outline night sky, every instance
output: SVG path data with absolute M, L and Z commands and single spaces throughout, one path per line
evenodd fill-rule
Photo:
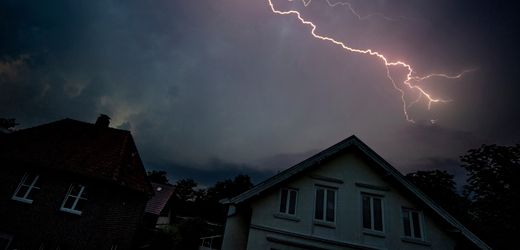
M 459 79 L 433 79 L 421 85 L 435 96 L 451 100 L 448 104 L 434 104 L 429 111 L 423 101 L 409 109 L 416 123 L 407 122 L 403 114 L 400 93 L 394 89 L 380 60 L 366 55 L 347 53 L 338 47 L 311 37 L 309 28 L 301 24 L 295 17 L 274 14 L 265 0 L 88 1 L 0 1 L 0 117 L 16 118 L 22 129 L 67 117 L 93 123 L 100 112 L 111 116 L 111 127 L 131 130 L 146 168 L 167 170 L 172 180 L 190 177 L 205 185 L 242 173 L 249 174 L 257 182 L 304 159 L 349 136 L 355 134 L 403 173 L 421 169 L 445 169 L 463 179 L 458 156 L 484 143 L 512 144 L 520 142 L 519 51 L 518 4 L 505 1 L 454 0 L 350 0 L 351 5 L 363 19 L 359 20 L 346 6 L 328 7 L 326 0 L 314 0 L 306 8 L 301 1 L 272 0 L 279 10 L 300 10 L 303 16 L 319 25 L 317 31 L 360 49 L 372 48 L 391 59 L 406 61 L 421 75 L 437 72 L 456 74 L 468 69 L 476 69 Z

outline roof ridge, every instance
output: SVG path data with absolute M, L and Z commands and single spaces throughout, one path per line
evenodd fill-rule
M 363 150 L 373 154 L 370 156 L 376 158 L 382 162 L 377 164 L 386 165 L 387 169 L 385 170 L 391 171 L 393 176 L 398 179 L 399 182 L 415 194 L 420 199 L 424 202 L 433 210 L 437 213 L 444 219 L 453 226 L 460 230 L 469 240 L 485 249 L 492 249 L 486 243 L 481 240 L 448 212 L 439 205 L 415 185 L 409 181 L 396 169 L 363 142 L 359 140 L 359 145 Z
M 140 158 L 130 159 L 130 154 L 135 152 L 138 156 L 138 150 L 134 145 L 131 132 L 124 130 L 97 126 L 93 124 L 68 118 L 63 119 L 21 130 L 9 134 L 4 137 L 13 144 L 9 149 L 0 151 L 0 157 L 19 162 L 24 161 L 32 163 L 37 163 L 37 167 L 73 172 L 85 177 L 111 181 L 116 184 L 141 192 L 150 193 L 151 187 L 146 178 L 144 167 Z M 136 164 L 128 172 L 125 163 Z
M 349 137 L 289 168 L 269 178 L 250 189 L 228 200 L 223 200 L 222 203 L 230 203 L 237 204 L 259 195 L 266 190 L 282 182 L 311 167 L 353 145 L 355 146 L 365 154 L 379 166 L 381 167 L 398 181 L 402 185 L 412 193 L 443 219 L 454 227 L 460 230 L 463 235 L 469 240 L 482 249 L 492 249 L 488 245 L 479 238 L 441 207 L 414 185 L 410 182 L 395 168 L 356 136 L 353 135 Z
M 351 135 L 345 139 L 331 146 L 296 164 L 291 167 L 284 170 L 256 185 L 250 189 L 228 200 L 232 203 L 237 201 L 240 202 L 243 198 L 247 199 L 251 197 L 247 197 L 252 190 L 259 189 L 266 185 L 274 185 L 284 180 L 283 177 L 288 174 L 292 172 L 299 172 L 306 168 L 310 163 L 312 161 L 318 160 L 320 158 L 326 158 L 330 154 L 335 153 L 340 147 L 344 147 L 351 141 L 356 139 L 359 140 L 355 135 Z M 269 184 L 279 178 L 283 178 L 278 182 Z
M 97 126 L 93 123 L 91 123 L 66 117 L 62 119 L 42 124 L 36 125 L 34 126 L 13 131 L 13 133 L 21 132 L 29 130 L 44 128 L 58 124 L 65 122 L 72 122 L 83 125 L 84 126 L 90 126 L 92 127 Z M 106 127 L 103 129 L 110 129 L 110 130 L 119 132 L 124 133 L 132 133 L 128 130 L 111 127 Z

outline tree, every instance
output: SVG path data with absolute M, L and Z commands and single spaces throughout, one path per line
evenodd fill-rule
M 171 201 L 176 215 L 183 216 L 200 216 L 202 207 L 199 200 L 203 200 L 206 192 L 202 189 L 197 189 L 198 184 L 192 179 L 182 179 L 177 181 L 174 185 L 174 190 Z
M 184 249 L 188 250 L 191 249 L 195 250 L 199 248 L 200 239 L 208 230 L 206 223 L 203 219 L 199 218 L 191 218 L 176 225 L 177 229 L 177 238 L 178 240 L 175 245 L 174 249 Z
M 10 118 L 0 118 L 0 129 L 1 129 L 11 130 L 16 126 L 20 124 L 16 123 L 16 119 Z
M 152 182 L 160 184 L 169 184 L 169 181 L 167 177 L 167 172 L 163 171 L 159 171 L 153 170 L 147 172 L 148 179 Z
M 179 249 L 197 249 L 199 241 L 201 236 L 216 235 L 223 233 L 223 227 L 213 223 L 224 223 L 226 218 L 226 210 L 224 205 L 219 202 L 222 198 L 230 198 L 239 194 L 253 187 L 248 175 L 237 175 L 233 180 L 229 179 L 217 182 L 214 186 L 207 189 L 198 188 L 198 183 L 192 179 L 182 179 L 177 181 L 174 185 L 174 190 L 170 203 L 174 211 L 175 219 L 173 224 L 161 231 L 156 236 L 154 249 L 164 249 L 168 248 Z M 161 179 L 167 175 L 164 171 L 151 171 L 148 176 Z M 212 223 L 205 223 L 210 220 Z
M 467 212 L 466 212 L 470 202 L 464 197 L 458 194 L 456 190 L 456 185 L 453 175 L 444 170 L 429 170 L 427 171 L 418 171 L 407 174 L 406 177 L 409 180 L 431 198 L 439 205 L 460 220 L 464 222 L 468 222 Z
M 485 239 L 497 249 L 507 249 L 517 244 L 516 238 L 520 232 L 520 186 L 518 183 L 520 176 L 520 145 L 510 146 L 488 145 L 483 145 L 479 148 L 469 150 L 466 155 L 461 156 L 462 166 L 466 169 L 468 176 L 468 183 L 465 188 L 465 192 L 472 201 L 472 203 L 469 211 L 478 227 L 476 228 Z
M 175 219 L 175 223 L 171 225 L 163 226 L 155 231 L 150 241 L 150 245 L 148 249 L 183 249 L 181 250 L 191 249 L 195 250 L 199 248 L 200 238 L 205 235 L 211 234 L 210 230 L 207 226 L 206 222 L 200 218 L 196 217 L 195 218 Z
M 442 200 L 438 198 L 446 193 L 456 193 L 455 185 L 454 176 L 450 174 L 446 171 L 436 170 L 429 170 L 427 171 L 418 171 L 410 173 L 406 175 L 407 179 L 413 183 L 429 196 L 435 200 Z
M 204 217 L 209 220 L 219 223 L 224 223 L 226 218 L 226 207 L 220 203 L 220 200 L 227 198 L 231 198 L 249 189 L 253 186 L 250 180 L 250 177 L 246 175 L 237 175 L 233 180 L 229 179 L 222 181 L 217 182 L 213 187 L 208 188 L 203 211 Z
M 216 200 L 220 200 L 226 198 L 231 198 L 249 189 L 253 186 L 250 180 L 250 177 L 246 175 L 237 175 L 233 180 L 229 179 L 222 181 L 217 182 L 214 186 L 208 189 L 208 196 L 212 199 Z
M 174 186 L 175 186 L 174 195 L 180 200 L 185 202 L 190 201 L 194 201 L 197 193 L 195 189 L 198 185 L 193 179 L 180 179 L 182 180 L 178 180 Z
M 247 175 L 238 175 L 234 178 L 233 183 L 233 187 L 230 193 L 232 197 L 244 192 L 252 188 L 253 186 L 253 184 L 252 184 L 249 176 Z

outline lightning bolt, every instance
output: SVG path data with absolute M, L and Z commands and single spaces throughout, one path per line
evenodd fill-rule
M 395 89 L 401 94 L 402 107 L 405 118 L 408 122 L 416 123 L 415 122 L 408 113 L 408 109 L 423 99 L 425 99 L 429 111 L 431 109 L 431 105 L 435 103 L 446 103 L 452 101 L 434 97 L 424 89 L 419 86 L 419 84 L 431 78 L 435 78 L 437 77 L 449 79 L 456 79 L 461 78 L 464 74 L 474 70 L 474 69 L 467 70 L 455 75 L 451 75 L 443 73 L 434 73 L 423 76 L 418 75 L 410 64 L 399 60 L 395 61 L 390 60 L 381 53 L 371 49 L 360 49 L 349 46 L 345 43 L 328 36 L 319 34 L 317 31 L 317 25 L 310 21 L 302 17 L 302 15 L 299 11 L 291 9 L 292 10 L 283 11 L 276 9 L 272 1 L 273 0 L 267 0 L 269 6 L 272 12 L 279 15 L 285 15 L 294 16 L 304 25 L 310 28 L 310 33 L 314 38 L 328 42 L 339 47 L 348 52 L 370 55 L 377 58 L 382 61 L 385 67 L 387 77 L 390 81 Z M 395 67 L 403 68 L 406 72 L 406 79 L 400 83 L 408 88 L 418 93 L 418 98 L 408 104 L 405 98 L 405 91 L 399 87 L 390 70 Z M 304 6 L 308 6 L 312 0 L 302 0 Z M 332 3 L 328 0 L 326 0 L 330 7 L 334 7 L 339 3 Z M 351 7 L 350 3 L 342 3 Z
M 363 16 L 356 11 L 350 2 L 347 1 L 343 2 L 340 1 L 336 2 L 332 2 L 329 0 L 325 0 L 327 3 L 329 7 L 333 8 L 339 6 L 343 6 L 349 9 L 350 12 L 354 15 L 360 20 L 365 20 L 377 16 L 383 19 L 390 21 L 395 21 L 395 20 L 380 13 L 374 12 L 376 13 L 370 13 L 364 16 Z M 301 1 L 305 7 L 307 7 L 311 4 L 312 0 L 301 0 Z M 296 0 L 294 0 L 289 0 L 289 2 L 292 2 Z

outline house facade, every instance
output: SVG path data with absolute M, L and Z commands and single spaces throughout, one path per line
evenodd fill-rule
M 0 141 L 0 249 L 131 249 L 137 228 L 140 224 L 148 198 L 153 193 L 130 132 L 108 127 L 108 120 L 102 117 L 94 124 L 67 119 L 2 135 Z
M 461 249 L 490 249 L 487 245 L 410 183 L 395 169 L 356 137 L 353 136 L 270 178 L 249 190 L 227 201 L 229 207 L 222 249 Z

